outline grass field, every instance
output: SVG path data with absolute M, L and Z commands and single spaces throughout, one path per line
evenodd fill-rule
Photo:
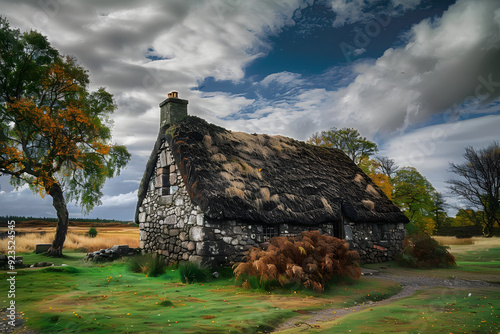
M 69 266 L 19 270 L 16 283 L 16 305 L 23 314 L 28 326 L 43 333 L 63 332 L 68 333 L 88 332 L 99 333 L 136 333 L 164 331 L 170 327 L 172 331 L 193 333 L 256 332 L 270 329 L 283 319 L 296 315 L 298 310 L 309 310 L 327 307 L 346 307 L 368 300 L 377 300 L 396 293 L 399 288 L 394 282 L 365 280 L 328 290 L 321 296 L 305 291 L 289 291 L 270 294 L 264 291 L 251 291 L 235 287 L 233 277 L 220 278 L 204 284 L 181 284 L 177 269 L 171 269 L 158 278 L 130 272 L 125 262 L 121 261 L 106 265 L 83 264 L 81 253 L 67 252 L 69 257 L 57 260 L 57 264 L 65 263 Z M 43 255 L 25 254 L 24 262 L 46 260 Z M 5 280 L 8 275 L 4 274 L 0 279 Z
M 153 277 L 131 272 L 125 260 L 104 264 L 87 263 L 82 260 L 86 252 L 66 249 L 64 258 L 50 258 L 31 252 L 21 254 L 27 264 L 44 261 L 53 261 L 58 267 L 19 269 L 16 279 L 16 310 L 21 312 L 27 326 L 41 333 L 143 333 L 156 332 L 191 333 L 254 333 L 268 331 L 285 319 L 323 308 L 353 308 L 361 303 L 380 300 L 398 292 L 400 287 L 397 283 L 381 279 L 362 279 L 330 288 L 321 295 L 305 290 L 267 292 L 258 290 L 246 290 L 234 286 L 234 278 L 229 276 L 214 279 L 208 283 L 182 284 L 177 269 L 169 269 L 163 276 Z M 499 333 L 500 288 L 464 289 L 434 288 L 420 291 L 414 295 L 383 306 L 376 305 L 333 321 L 322 323 L 319 329 L 311 328 L 305 332 L 366 333 L 390 332 L 405 333 Z M 425 270 L 402 268 L 393 262 L 367 266 L 400 275 L 435 276 L 449 279 L 458 278 L 500 281 L 500 239 L 474 238 L 474 244 L 451 245 L 451 252 L 456 255 L 458 267 L 451 269 Z M 138 229 L 125 226 L 122 230 L 98 230 L 98 236 L 108 236 L 110 243 L 103 248 L 122 243 L 116 236 L 134 237 Z M 93 239 L 83 236 L 89 227 L 75 229 L 70 232 L 85 238 L 78 247 L 88 248 Z M 0 281 L 5 282 L 9 275 L 4 271 L 0 271 Z M 9 299 L 0 297 L 0 308 L 6 307 Z M 304 332 L 303 328 L 287 332 Z
M 500 294 L 498 288 L 464 289 L 456 289 L 438 287 L 419 291 L 413 296 L 396 301 L 388 305 L 366 309 L 359 312 L 350 314 L 338 320 L 322 324 L 320 329 L 308 331 L 310 332 L 335 333 L 377 333 L 381 332 L 392 333 L 498 333 L 500 326 Z
M 139 228 L 134 226 L 119 224 L 100 224 L 101 226 L 95 227 L 98 233 L 96 237 L 92 238 L 86 235 L 90 227 L 85 224 L 78 224 L 77 226 L 68 226 L 68 232 L 64 246 L 65 249 L 79 250 L 85 252 L 90 252 L 111 247 L 115 245 L 122 245 L 126 244 L 132 247 L 139 247 Z M 21 253 L 34 251 L 36 244 L 43 243 L 51 243 L 55 234 L 55 222 L 48 226 L 28 227 L 16 227 L 16 232 L 21 234 L 16 237 L 16 251 Z M 2 242 L 0 245 L 0 253 L 6 254 L 7 250 L 7 243 Z M 6 230 L 6 228 L 1 228 L 0 232 Z

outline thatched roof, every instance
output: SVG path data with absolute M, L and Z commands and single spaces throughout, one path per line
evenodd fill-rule
M 352 160 L 339 150 L 315 146 L 286 137 L 232 132 L 206 122 L 196 117 L 189 117 L 178 124 L 167 129 L 165 137 L 172 149 L 175 160 L 184 178 L 188 192 L 194 203 L 200 206 L 209 217 L 216 219 L 235 219 L 250 222 L 261 222 L 266 224 L 295 223 L 310 225 L 327 222 L 340 221 L 342 212 L 351 222 L 408 222 L 407 218 L 399 210 Z

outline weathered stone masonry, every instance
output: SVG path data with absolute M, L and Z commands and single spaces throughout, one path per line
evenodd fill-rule
M 268 238 L 277 235 L 298 235 L 301 231 L 315 229 L 331 235 L 338 235 L 339 231 L 334 231 L 334 224 L 322 224 L 313 227 L 283 224 L 273 228 L 266 225 L 250 224 L 233 220 L 225 221 L 217 221 L 207 218 L 199 207 L 193 204 L 188 194 L 182 177 L 174 161 L 171 150 L 164 141 L 160 149 L 154 174 L 150 179 L 148 191 L 139 209 L 140 237 L 140 247 L 148 252 L 157 252 L 166 256 L 169 262 L 191 261 L 214 266 L 221 264 L 230 264 L 241 261 L 245 252 L 252 247 L 264 244 Z M 405 233 L 404 224 L 377 223 L 354 223 L 344 220 L 343 232 L 339 235 L 348 241 L 351 249 L 359 251 L 363 263 L 370 263 L 387 261 L 400 252 Z

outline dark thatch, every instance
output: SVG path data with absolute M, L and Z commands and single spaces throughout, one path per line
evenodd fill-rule
M 405 223 L 409 221 L 371 180 L 364 172 L 360 169 L 340 150 L 315 146 L 281 136 L 272 136 L 232 132 L 208 123 L 196 117 L 190 117 L 166 130 L 165 137 L 173 151 L 175 160 L 183 176 L 189 194 L 195 204 L 199 205 L 211 219 L 234 219 L 267 224 L 294 223 L 309 225 L 340 221 L 342 213 L 352 222 Z M 148 183 L 150 173 L 145 173 L 144 185 Z

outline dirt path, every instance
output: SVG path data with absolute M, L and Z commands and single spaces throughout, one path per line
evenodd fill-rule
M 304 322 L 300 322 L 301 316 L 294 317 L 287 320 L 277 327 L 273 333 L 277 333 L 292 328 L 319 328 L 319 324 L 322 322 L 335 320 L 345 315 L 365 309 L 388 304 L 402 298 L 412 296 L 416 291 L 432 287 L 440 286 L 445 287 L 468 287 L 475 288 L 497 286 L 483 281 L 474 281 L 454 279 L 443 279 L 415 276 L 392 276 L 385 274 L 380 274 L 375 276 L 365 276 L 369 279 L 374 278 L 379 278 L 397 281 L 402 285 L 402 289 L 399 293 L 381 301 L 361 304 L 347 308 L 333 309 L 331 308 L 318 311 L 310 312 L 311 317 Z

